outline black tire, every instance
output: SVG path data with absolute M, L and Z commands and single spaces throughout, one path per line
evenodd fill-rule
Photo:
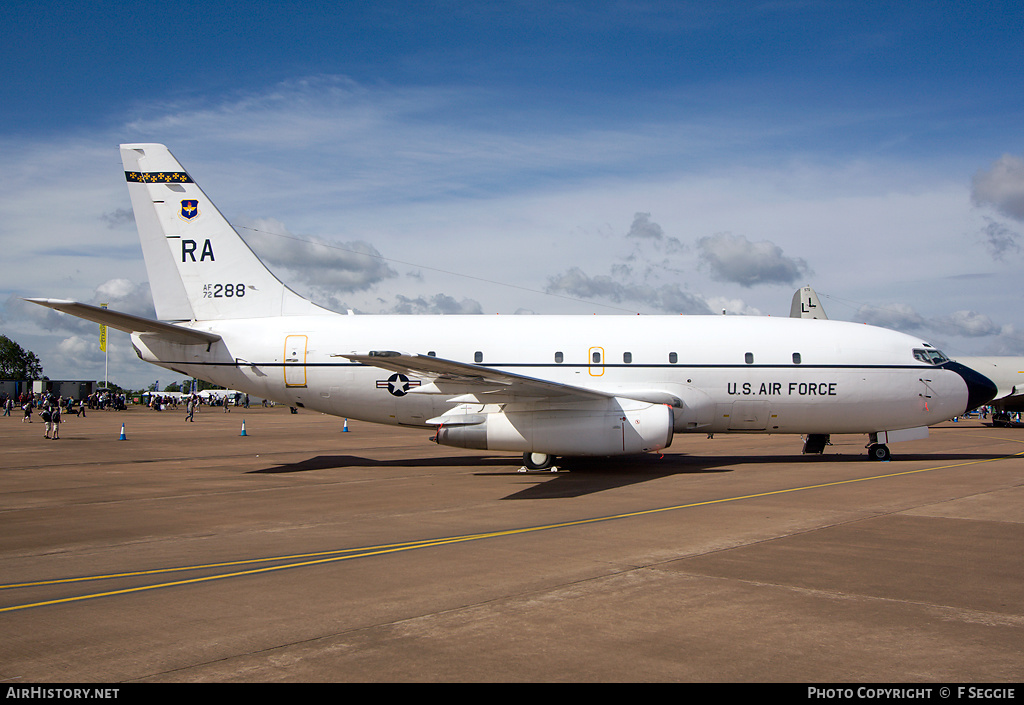
M 527 452 L 523 454 L 523 463 L 528 469 L 535 470 L 543 470 L 548 469 L 555 463 L 555 456 L 549 454 L 533 452 Z
M 878 461 L 886 461 L 890 460 L 891 456 L 890 452 L 886 445 L 882 444 L 873 444 L 869 449 L 869 454 L 872 459 Z

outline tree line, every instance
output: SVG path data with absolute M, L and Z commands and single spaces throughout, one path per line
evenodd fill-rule
M 43 379 L 42 365 L 38 357 L 30 351 L 26 350 L 5 335 L 0 335 L 0 379 L 31 380 Z
M 38 357 L 32 352 L 23 348 L 17 343 L 5 335 L 0 334 L 0 379 L 21 380 L 39 380 L 44 379 L 42 365 Z M 203 391 L 209 389 L 224 389 L 220 386 L 212 384 L 203 380 L 198 380 L 198 391 Z M 124 389 L 113 383 L 108 383 L 109 388 L 116 393 L 132 393 L 131 390 Z M 181 385 L 177 382 L 173 382 L 163 390 L 168 392 L 181 390 Z M 149 386 L 149 391 L 155 391 L 155 383 Z

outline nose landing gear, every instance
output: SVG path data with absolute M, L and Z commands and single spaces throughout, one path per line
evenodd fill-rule
M 877 461 L 889 461 L 891 458 L 891 454 L 888 448 L 885 444 L 873 443 L 868 446 L 868 453 L 870 458 Z

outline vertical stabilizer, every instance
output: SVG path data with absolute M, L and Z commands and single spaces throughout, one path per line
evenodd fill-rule
M 815 291 L 808 285 L 796 291 L 792 300 L 790 317 L 795 318 L 801 318 L 826 320 L 827 317 Z
M 119 147 L 158 318 L 171 321 L 206 320 L 329 313 L 290 290 L 271 273 L 222 215 L 165 146 L 158 144 L 126 144 Z

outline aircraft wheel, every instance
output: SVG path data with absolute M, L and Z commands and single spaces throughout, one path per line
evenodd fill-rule
M 523 463 L 528 469 L 537 470 L 549 469 L 554 464 L 555 456 L 549 454 L 533 452 L 528 452 L 523 454 Z
M 890 460 L 891 456 L 890 452 L 887 446 L 883 444 L 872 444 L 869 449 L 869 454 L 872 459 L 879 461 L 886 461 Z

